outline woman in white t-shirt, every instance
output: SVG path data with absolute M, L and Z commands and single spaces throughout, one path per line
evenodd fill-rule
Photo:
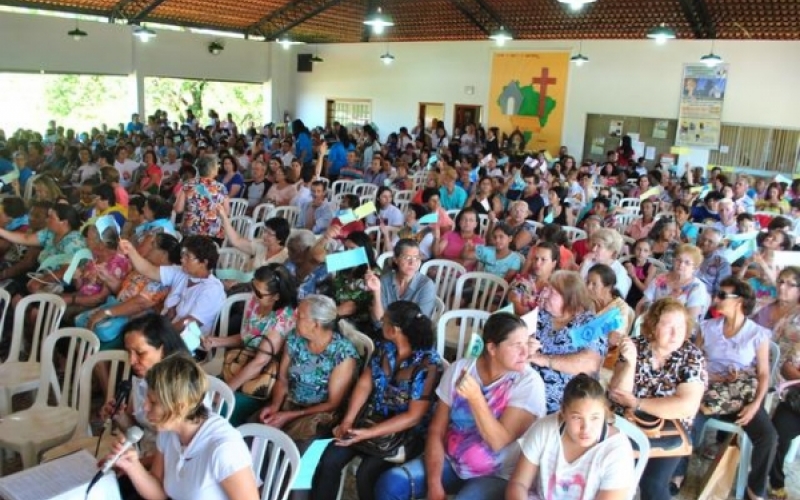
M 506 491 L 506 500 L 541 500 L 555 498 L 566 500 L 592 499 L 599 500 L 621 500 L 629 498 L 635 485 L 631 472 L 634 468 L 634 459 L 632 447 L 628 438 L 608 422 L 609 413 L 603 388 L 598 381 L 581 372 L 566 385 L 560 411 L 537 421 L 525 434 L 520 441 L 522 455 L 509 481 Z
M 158 430 L 157 447 L 149 472 L 142 464 L 135 449 L 127 450 L 116 463 L 116 468 L 127 474 L 139 495 L 144 498 L 170 498 L 174 500 L 257 500 L 259 495 L 249 450 L 240 434 L 222 417 L 210 413 L 204 402 L 209 383 L 204 372 L 189 356 L 177 354 L 167 357 L 149 370 L 146 375 L 148 390 L 144 406 L 148 421 Z M 124 446 L 121 440 L 111 450 L 114 455 Z

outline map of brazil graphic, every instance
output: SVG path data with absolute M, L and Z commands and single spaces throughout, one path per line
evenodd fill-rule
M 511 142 L 511 148 L 520 151 L 545 149 L 555 156 L 561 144 L 570 53 L 564 52 L 496 52 L 493 56 L 489 112 L 489 121 L 492 126 L 499 126 L 501 133 L 507 133 Z

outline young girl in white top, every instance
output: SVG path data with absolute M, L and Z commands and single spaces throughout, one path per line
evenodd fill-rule
M 632 475 L 634 460 L 631 444 L 628 438 L 609 423 L 609 413 L 603 388 L 598 381 L 581 372 L 566 385 L 560 411 L 537 421 L 520 440 L 522 454 L 506 490 L 506 500 L 541 500 L 555 498 L 566 500 L 594 499 L 599 500 L 623 500 L 629 498 L 635 485 Z

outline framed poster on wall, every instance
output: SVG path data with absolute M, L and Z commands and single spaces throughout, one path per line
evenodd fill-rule
M 714 66 L 687 64 L 684 68 L 683 77 L 681 83 L 681 94 L 676 145 L 711 149 L 715 149 L 719 146 L 720 138 L 722 112 L 727 83 L 729 65 L 725 64 Z

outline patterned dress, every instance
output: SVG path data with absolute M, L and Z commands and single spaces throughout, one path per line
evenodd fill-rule
M 205 235 L 214 238 L 221 239 L 225 238 L 224 228 L 217 212 L 217 207 L 223 204 L 227 194 L 227 190 L 224 185 L 212 179 L 200 178 L 187 181 L 182 188 L 185 194 L 185 203 L 182 226 L 182 233 L 187 236 L 192 235 Z
M 276 311 L 271 311 L 265 315 L 260 315 L 258 311 L 259 303 L 259 299 L 253 295 L 248 301 L 245 307 L 243 324 L 241 334 L 242 343 L 246 347 L 254 349 L 258 349 L 262 339 L 266 337 L 269 332 L 273 330 L 277 330 L 283 339 L 295 328 L 296 322 L 296 309 L 288 306 Z
M 78 251 L 82 249 L 87 248 L 85 240 L 81 234 L 77 231 L 72 231 L 63 236 L 58 242 L 55 242 L 56 234 L 47 229 L 36 232 L 39 243 L 42 249 L 38 257 L 38 261 L 41 266 L 44 262 L 52 257 L 53 265 L 46 265 L 50 269 L 56 269 L 64 265 L 69 264 L 73 255 Z M 62 261 L 59 264 L 54 262 L 58 260 Z
M 82 296 L 91 296 L 99 294 L 102 290 L 104 285 L 98 276 L 98 268 L 102 268 L 117 279 L 122 280 L 131 271 L 131 262 L 125 255 L 117 253 L 104 263 L 98 263 L 93 260 L 89 260 L 82 269 L 76 284 L 78 290 L 78 294 Z
M 323 352 L 319 354 L 312 353 L 308 348 L 308 341 L 301 336 L 294 330 L 287 338 L 286 345 L 291 363 L 288 376 L 289 399 L 294 403 L 303 406 L 310 406 L 327 401 L 329 396 L 328 386 L 329 380 L 335 368 L 348 359 L 353 358 L 357 363 L 360 358 L 353 344 L 340 333 L 335 331 L 331 341 Z
M 570 331 L 591 321 L 596 316 L 591 312 L 583 312 L 576 315 L 572 320 L 559 330 L 554 331 L 553 318 L 551 314 L 545 310 L 540 310 L 535 337 L 541 342 L 541 353 L 545 355 L 564 355 L 573 354 L 585 350 L 595 351 L 604 359 L 607 350 L 608 342 L 606 337 L 598 337 L 585 347 L 576 347 L 570 335 Z M 560 409 L 563 393 L 566 385 L 575 376 L 570 374 L 558 371 L 545 367 L 534 366 L 533 368 L 538 371 L 544 381 L 548 414 L 554 413 Z

